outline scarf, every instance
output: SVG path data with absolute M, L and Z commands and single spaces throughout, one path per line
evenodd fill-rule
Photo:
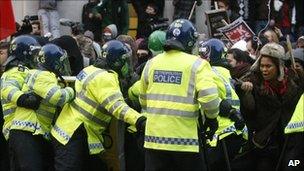
M 243 63 L 239 65 L 234 68 L 231 69 L 230 74 L 231 72 L 231 77 L 234 78 L 239 78 L 246 74 L 250 69 L 251 65 L 248 63 Z
M 285 76 L 283 80 L 281 81 L 276 80 L 274 81 L 264 80 L 264 83 L 263 84 L 265 88 L 266 93 L 269 94 L 273 94 L 284 95 L 287 91 L 287 70 L 285 70 Z

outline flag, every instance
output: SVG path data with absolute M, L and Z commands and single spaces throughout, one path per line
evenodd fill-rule
M 0 0 L 0 40 L 4 39 L 16 32 L 15 20 L 13 11 L 12 7 L 11 0 Z

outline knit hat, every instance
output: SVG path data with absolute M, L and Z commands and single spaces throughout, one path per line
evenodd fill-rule
M 103 35 L 104 39 L 109 40 L 115 39 L 116 38 L 118 33 L 117 28 L 118 27 L 114 24 L 109 24 L 111 25 L 106 26 L 103 31 Z
M 304 68 L 304 49 L 302 48 L 295 48 L 297 49 L 293 49 L 292 52 L 294 58 L 296 62 L 299 62 Z M 286 56 L 290 57 L 290 53 L 287 53 Z
M 264 45 L 260 51 L 260 55 L 259 57 L 253 65 L 252 64 L 251 70 L 259 70 L 259 66 L 260 62 L 262 56 L 270 57 L 279 59 L 279 71 L 280 73 L 278 79 L 280 81 L 282 81 L 284 77 L 284 60 L 287 60 L 288 58 L 289 57 L 285 56 L 285 52 L 284 48 L 280 45 L 276 43 L 272 42 L 273 43 L 268 43 Z
M 88 30 L 84 32 L 84 36 L 85 36 L 91 39 L 92 40 L 94 40 L 94 36 L 93 32 L 92 32 Z

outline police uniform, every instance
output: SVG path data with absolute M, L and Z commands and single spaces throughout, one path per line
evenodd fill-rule
M 281 168 L 280 169 L 288 171 L 288 170 L 295 171 L 299 171 L 304 169 L 304 116 L 304 95 L 303 93 L 300 99 L 290 120 L 284 130 L 285 136 L 286 137 L 288 137 L 286 141 L 287 141 L 286 149 L 284 153 L 284 158 L 281 164 Z
M 178 50 L 169 50 L 155 57 L 148 62 L 145 67 L 140 82 L 140 101 L 144 114 L 147 118 L 144 143 L 146 150 L 146 169 L 154 170 L 167 168 L 183 170 L 202 169 L 202 161 L 199 153 L 200 149 L 200 142 L 198 128 L 198 118 L 200 114 L 200 108 L 207 118 L 217 118 L 219 110 L 218 108 L 220 100 L 218 97 L 218 90 L 214 82 L 215 76 L 208 62 L 197 57 Z
M 14 67 L 4 72 L 1 78 L 1 102 L 3 109 L 3 113 L 4 123 L 2 131 L 5 138 L 6 138 L 7 141 L 9 137 L 9 132 L 15 113 L 17 106 L 17 102 L 18 98 L 24 93 L 21 90 L 25 79 L 28 74 L 28 70 L 27 68 L 23 66 L 18 66 L 20 67 Z
M 141 115 L 129 107 L 124 101 L 124 99 L 120 90 L 118 76 L 114 71 L 108 71 L 93 66 L 89 66 L 83 70 L 77 75 L 77 79 L 75 83 L 76 97 L 74 101 L 70 104 L 65 105 L 56 122 L 51 132 L 55 140 L 56 147 L 55 168 L 60 169 L 72 168 L 79 169 L 86 163 L 82 160 L 88 152 L 91 154 L 98 154 L 104 151 L 102 133 L 106 130 L 113 115 L 117 118 L 135 126 L 136 121 Z
M 219 128 L 215 133 L 212 140 L 207 143 L 211 146 L 208 150 L 210 156 L 213 156 L 207 160 L 211 166 L 211 170 L 224 170 L 228 167 L 226 166 L 225 151 L 222 149 L 226 148 L 228 155 L 228 159 L 231 163 L 231 161 L 238 152 L 244 140 L 247 139 L 247 129 L 245 126 L 240 132 L 235 126 L 235 122 L 228 118 L 222 116 L 218 116 L 217 119 L 219 124 Z M 228 100 L 232 107 L 238 110 L 240 109 L 240 102 L 238 97 L 234 89 L 234 88 L 230 82 L 232 78 L 231 78 L 229 70 L 223 67 L 216 66 L 212 66 L 212 71 L 218 76 L 215 82 L 218 88 L 220 98 L 223 100 Z
M 22 92 L 33 92 L 43 98 L 38 109 L 34 110 L 21 107 L 17 107 L 10 128 L 10 137 L 9 144 L 13 151 L 12 153 L 16 167 L 16 169 L 43 170 L 53 168 L 52 157 L 53 157 L 50 144 L 47 140 L 49 140 L 49 135 L 56 111 L 57 107 L 60 107 L 74 98 L 74 91 L 71 87 L 62 88 L 58 85 L 58 81 L 55 74 L 47 71 L 35 70 L 35 69 L 29 71 L 22 88 Z

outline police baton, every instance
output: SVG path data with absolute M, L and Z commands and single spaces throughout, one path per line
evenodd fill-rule
M 203 119 L 202 121 L 202 116 L 200 115 L 198 120 L 199 122 L 200 127 L 199 131 L 200 133 L 199 137 L 201 137 L 201 145 L 202 153 L 201 153 L 203 161 L 204 162 L 206 167 L 206 171 L 210 171 L 210 168 L 209 163 L 207 157 L 207 145 L 206 130 L 204 128 Z
M 68 82 L 75 82 L 76 81 L 76 77 L 74 76 L 62 76 L 65 81 Z

